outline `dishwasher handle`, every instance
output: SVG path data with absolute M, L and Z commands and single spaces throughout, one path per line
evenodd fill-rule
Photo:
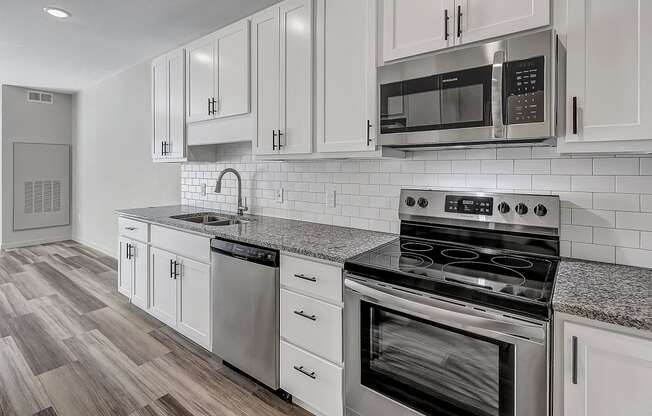
M 279 267 L 279 252 L 273 249 L 269 249 L 247 244 L 220 239 L 213 239 L 211 242 L 211 249 L 213 253 L 217 253 L 235 258 L 239 260 L 256 263 L 275 268 Z

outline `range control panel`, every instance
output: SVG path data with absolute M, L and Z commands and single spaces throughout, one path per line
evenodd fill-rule
M 494 205 L 492 197 L 466 196 L 446 195 L 445 200 L 445 212 L 468 214 L 473 214 L 490 216 L 493 215 L 493 207 Z
M 545 61 L 543 56 L 517 61 L 511 61 L 505 64 L 505 89 L 507 124 L 522 124 L 544 122 L 545 113 L 544 79 L 545 67 Z

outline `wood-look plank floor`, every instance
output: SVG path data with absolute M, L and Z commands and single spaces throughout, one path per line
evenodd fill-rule
M 117 292 L 117 260 L 70 240 L 19 249 L 0 251 L 0 416 L 254 416 L 308 415 L 304 410 L 282 401 L 260 385 L 222 365 L 220 359 L 133 306 Z

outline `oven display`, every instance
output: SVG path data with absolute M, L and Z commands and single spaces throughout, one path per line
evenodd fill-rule
M 489 216 L 493 215 L 493 198 L 489 197 L 476 197 L 447 195 L 445 199 L 445 212 L 459 213 L 466 214 L 485 215 Z

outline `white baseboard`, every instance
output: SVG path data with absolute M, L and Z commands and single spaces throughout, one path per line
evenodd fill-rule
M 80 236 L 72 236 L 71 239 L 81 244 L 89 247 L 95 250 L 100 252 L 105 255 L 110 257 L 117 258 L 116 251 L 114 250 L 109 250 L 106 248 L 95 243 L 79 237 Z
M 18 248 L 31 246 L 55 242 L 68 240 L 72 239 L 72 235 L 64 235 L 66 236 L 53 237 L 49 238 L 37 239 L 21 241 L 5 243 L 1 244 L 1 249 L 5 249 L 3 250 Z

